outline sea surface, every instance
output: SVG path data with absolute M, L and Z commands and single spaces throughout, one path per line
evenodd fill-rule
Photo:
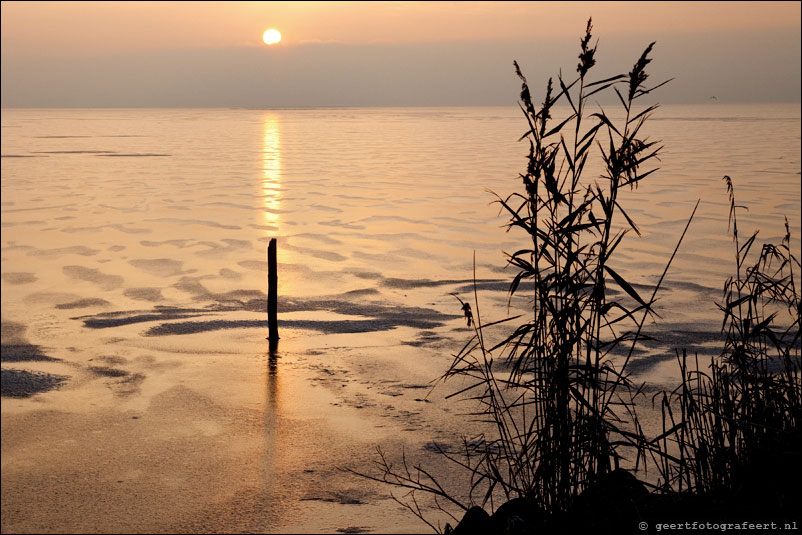
M 507 228 L 495 199 L 519 190 L 528 146 L 518 140 L 527 127 L 519 108 L 249 109 L 3 109 L 2 122 L 3 531 L 101 529 L 311 531 L 426 531 L 426 526 L 387 497 L 387 488 L 357 482 L 337 469 L 352 460 L 367 466 L 377 444 L 430 455 L 435 442 L 457 443 L 469 419 L 443 399 L 449 388 L 429 389 L 470 335 L 454 294 L 472 302 L 485 323 L 526 308 L 525 298 L 508 300 L 507 290 L 515 271 L 505 267 L 505 254 L 526 247 L 526 237 Z M 722 176 L 733 177 L 741 235 L 759 230 L 758 243 L 781 241 L 788 219 L 793 253 L 800 257 L 800 104 L 661 106 L 645 127 L 651 139 L 663 141 L 658 171 L 618 199 L 642 232 L 626 236 L 611 265 L 644 293 L 656 283 L 698 199 L 700 206 L 659 295 L 659 320 L 646 326 L 656 339 L 635 356 L 632 369 L 640 379 L 666 386 L 676 379 L 676 349 L 709 357 L 719 352 L 721 319 L 717 306 L 725 279 L 734 273 L 734 246 L 728 231 L 729 198 Z M 271 354 L 266 340 L 267 244 L 277 238 L 280 343 Z M 19 505 L 34 491 L 39 508 Z M 87 515 L 70 512 L 76 501 L 85 504 Z M 589 164 L 587 179 L 597 179 L 600 169 Z M 99 491 L 110 498 L 100 506 L 93 499 Z

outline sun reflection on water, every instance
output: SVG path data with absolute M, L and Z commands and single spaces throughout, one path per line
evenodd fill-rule
M 264 223 L 269 226 L 278 228 L 280 216 L 281 196 L 281 180 L 282 170 L 280 125 L 278 117 L 273 114 L 265 114 L 262 119 L 263 142 L 262 147 L 262 188 Z
M 279 115 L 267 112 L 261 116 L 262 135 L 261 166 L 261 183 L 260 194 L 262 198 L 262 216 L 260 224 L 260 228 L 264 229 L 266 235 L 262 239 L 266 243 L 272 238 L 278 238 L 281 227 L 282 203 L 283 198 L 282 185 L 282 147 Z M 286 242 L 279 240 L 277 251 L 279 267 L 278 280 L 278 296 L 279 302 L 285 295 L 293 295 L 294 287 L 291 272 L 282 272 L 281 268 L 293 263 L 289 255 Z

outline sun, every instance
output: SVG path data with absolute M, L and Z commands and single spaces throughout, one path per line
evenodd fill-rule
M 267 29 L 263 34 L 263 41 L 268 45 L 272 45 L 277 43 L 281 41 L 281 35 L 279 31 L 275 29 Z

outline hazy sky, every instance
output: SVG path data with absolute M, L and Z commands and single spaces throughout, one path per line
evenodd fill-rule
M 714 94 L 721 102 L 800 101 L 801 2 L 175 2 L 2 2 L 2 107 L 91 106 L 237 106 L 252 107 L 419 105 L 513 105 L 519 88 L 511 66 L 517 58 L 533 86 L 540 86 L 561 68 L 567 75 L 574 72 L 579 41 L 588 17 L 592 15 L 598 46 L 597 78 L 628 70 L 649 42 L 656 41 L 651 72 L 658 78 L 676 78 L 657 95 L 661 102 L 706 102 Z M 268 47 L 260 41 L 263 30 L 276 27 L 284 35 L 281 43 Z

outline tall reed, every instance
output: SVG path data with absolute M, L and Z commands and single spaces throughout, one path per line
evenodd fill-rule
M 664 417 L 673 431 L 662 444 L 664 455 L 660 472 L 665 488 L 703 493 L 741 492 L 750 487 L 764 493 L 781 482 L 798 486 L 799 468 L 798 456 L 802 448 L 802 359 L 800 353 L 800 292 L 796 281 L 801 261 L 792 253 L 790 228 L 786 219 L 786 234 L 779 244 L 764 243 L 753 265 L 749 263 L 749 253 L 756 241 L 757 231 L 744 240 L 739 234 L 737 210 L 743 208 L 736 203 L 733 182 L 729 176 L 724 176 L 730 200 L 729 222 L 734 246 L 735 275 L 725 281 L 722 303 L 718 305 L 723 315 L 724 347 L 719 357 L 712 359 L 708 369 L 700 367 L 698 361 L 690 363 L 684 352 L 680 359 L 683 382 L 664 403 Z M 679 410 L 676 416 L 669 410 L 673 403 Z M 795 470 L 797 475 L 789 478 L 782 476 Z
M 507 499 L 518 497 L 535 499 L 548 513 L 564 512 L 584 489 L 619 465 L 624 447 L 642 448 L 644 441 L 626 413 L 631 402 L 627 365 L 640 336 L 644 318 L 651 313 L 657 287 L 651 297 L 643 298 L 614 267 L 613 256 L 627 233 L 640 231 L 623 206 L 625 197 L 658 168 L 653 166 L 662 147 L 642 134 L 643 126 L 658 105 L 638 106 L 638 101 L 657 87 L 646 87 L 652 42 L 639 57 L 630 72 L 595 81 L 588 79 L 595 62 L 596 45 L 592 45 L 592 26 L 589 20 L 581 44 L 576 77 L 567 81 L 559 74 L 556 86 L 550 78 L 542 105 L 535 105 L 528 83 L 516 62 L 515 70 L 522 82 L 521 107 L 529 127 L 521 138 L 530 144 L 526 171 L 520 174 L 523 190 L 497 200 L 509 217 L 508 228 L 523 231 L 530 244 L 508 256 L 509 264 L 518 269 L 510 288 L 511 296 L 521 292 L 522 282 L 532 283 L 531 316 L 500 343 L 491 346 L 485 342 L 483 321 L 477 312 L 474 338 L 455 357 L 446 377 L 468 378 L 469 385 L 457 392 L 481 403 L 483 417 L 496 428 L 471 450 L 472 488 L 484 492 L 476 501 L 483 504 L 500 494 Z M 603 92 L 613 92 L 619 101 L 624 119 L 616 120 L 602 109 L 589 111 L 591 98 Z M 585 169 L 596 148 L 604 168 L 603 176 L 587 178 Z M 568 117 L 553 120 L 557 104 L 568 104 Z M 620 287 L 626 299 L 612 299 L 609 285 Z M 623 353 L 624 360 L 612 358 Z

